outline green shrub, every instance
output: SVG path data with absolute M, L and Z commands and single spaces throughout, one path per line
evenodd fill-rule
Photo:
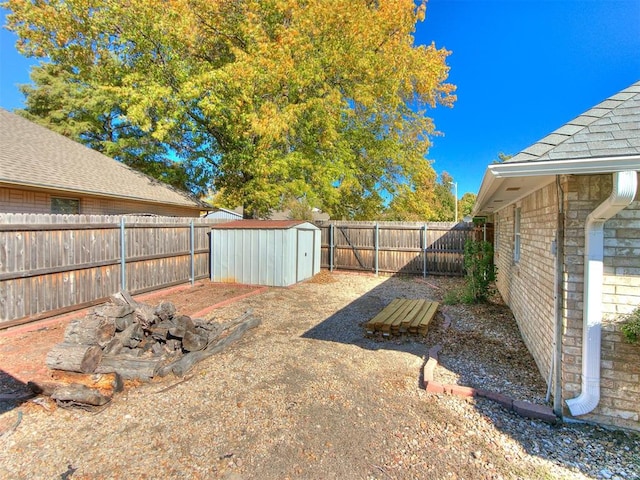
M 460 303 L 465 303 L 461 301 L 464 288 L 455 288 L 457 289 L 448 290 L 445 294 L 442 300 L 444 304 L 448 305 L 452 305 Z
M 447 291 L 443 299 L 443 303 L 448 305 L 461 303 L 466 304 L 479 303 L 486 302 L 492 292 L 490 286 L 495 279 L 496 271 L 493 261 L 493 247 L 490 242 L 468 239 L 465 244 L 464 253 L 464 265 L 466 274 L 464 287 Z
M 466 283 L 460 299 L 464 303 L 476 303 L 485 302 L 491 294 L 490 289 L 490 285 L 495 279 L 496 270 L 493 261 L 493 247 L 491 243 L 486 241 L 477 241 L 470 239 L 466 240 L 464 252 L 464 263 L 466 274 Z
M 637 307 L 632 313 L 626 316 L 621 326 L 621 330 L 624 336 L 628 342 L 632 343 L 636 343 L 640 338 L 640 307 Z

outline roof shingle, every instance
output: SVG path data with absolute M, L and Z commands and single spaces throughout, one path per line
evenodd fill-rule
M 115 197 L 124 199 L 197 208 L 201 208 L 203 204 L 188 194 L 136 171 L 115 160 L 24 118 L 0 108 L 0 182 L 11 184 L 47 188 L 91 195 Z
M 524 150 L 504 163 L 538 162 L 542 161 L 630 155 L 640 154 L 640 82 L 640 80 L 626 89 L 605 100 Z

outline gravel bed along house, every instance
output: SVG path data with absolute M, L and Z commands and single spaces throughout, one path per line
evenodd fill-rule
M 441 381 L 491 389 L 529 402 L 544 402 L 546 386 L 522 343 L 508 309 L 500 304 L 481 306 L 442 306 L 426 337 L 404 336 L 387 339 L 365 336 L 362 326 L 394 298 L 422 298 L 438 301 L 462 279 L 440 278 L 391 277 L 323 272 L 313 280 L 290 288 L 270 288 L 217 309 L 209 316 L 228 321 L 251 307 L 263 323 L 223 352 L 200 363 L 183 379 L 170 378 L 127 387 L 103 410 L 95 412 L 58 408 L 41 399 L 17 405 L 0 404 L 0 478 L 15 479 L 209 478 L 244 479 L 539 479 L 640 478 L 640 436 L 579 424 L 552 425 L 520 417 L 487 400 L 426 393 L 419 378 L 430 346 L 443 345 L 435 377 Z M 443 329 L 444 312 L 452 325 Z

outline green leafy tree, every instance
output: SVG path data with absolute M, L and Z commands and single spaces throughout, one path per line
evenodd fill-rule
M 45 63 L 33 69 L 31 73 L 32 85 L 22 85 L 21 90 L 26 98 L 26 108 L 16 112 L 23 116 L 61 134 L 80 142 L 137 170 L 180 189 L 199 195 L 206 191 L 207 183 L 206 166 L 191 162 L 177 162 L 170 159 L 169 146 L 160 142 L 127 120 L 117 99 L 103 90 L 91 90 L 89 86 L 75 82 L 73 73 L 58 65 Z
M 18 48 L 25 55 L 47 59 L 58 79 L 68 90 L 64 96 L 74 99 L 68 113 L 58 112 L 60 125 L 87 140 L 101 131 L 90 128 L 105 118 L 114 118 L 107 129 L 130 128 L 128 132 L 119 133 L 113 146 L 127 154 L 139 152 L 142 163 L 157 163 L 167 150 L 174 153 L 200 185 L 199 174 L 213 179 L 213 189 L 244 205 L 247 216 L 265 216 L 289 197 L 305 198 L 337 218 L 360 218 L 380 212 L 384 203 L 379 191 L 395 192 L 424 163 L 434 126 L 426 111 L 438 104 L 450 106 L 454 102 L 453 86 L 447 83 L 447 51 L 433 46 L 414 46 L 415 23 L 424 19 L 426 2 L 395 0 L 376 2 L 368 0 L 172 0 L 55 0 L 31 2 L 10 0 L 2 5 L 11 10 L 7 27 L 19 36 Z M 47 119 L 56 114 L 56 108 L 27 108 L 31 115 Z M 28 98 L 45 87 L 37 80 Z M 81 124 L 89 129 L 77 132 Z
M 477 196 L 473 193 L 467 192 L 461 198 L 458 202 L 458 206 L 459 216 L 463 218 L 470 215 L 472 211 L 476 201 Z
M 510 154 L 506 154 L 502 152 L 499 152 L 497 156 L 498 156 L 498 159 L 493 161 L 494 164 L 503 163 L 513 157 L 514 156 Z
M 456 200 L 453 191 L 453 177 L 445 171 L 443 171 L 440 176 L 440 181 L 434 186 L 434 216 L 431 220 L 440 221 L 453 221 L 455 214 L 455 204 Z
M 411 177 L 413 184 L 406 183 L 398 187 L 396 195 L 392 199 L 383 217 L 388 220 L 407 221 L 426 221 L 433 220 L 436 216 L 435 202 L 436 174 L 432 167 L 427 163 L 419 165 L 420 171 L 416 171 L 412 173 Z
M 290 198 L 285 204 L 286 209 L 289 210 L 289 218 L 293 220 L 302 220 L 310 222 L 314 221 L 313 220 L 313 208 L 304 197 L 300 199 L 294 198 Z

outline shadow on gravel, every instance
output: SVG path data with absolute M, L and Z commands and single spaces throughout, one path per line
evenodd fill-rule
M 426 336 L 404 335 L 395 337 L 367 336 L 363 324 L 372 318 L 395 298 L 422 299 L 441 302 L 447 290 L 461 284 L 460 278 L 394 276 L 372 289 L 303 334 L 303 338 L 354 345 L 367 350 L 388 350 L 404 352 L 421 357 L 426 363 L 429 348 L 440 344 L 442 348 L 439 366 L 460 385 L 483 388 L 510 396 L 514 399 L 543 404 L 546 385 L 522 339 L 508 307 L 500 303 L 468 307 L 453 308 L 441 305 L 440 309 L 451 313 L 451 328 L 442 328 L 446 318 L 439 312 L 433 319 Z M 516 441 L 527 455 L 540 458 L 573 472 L 580 478 L 608 478 L 618 480 L 625 478 L 640 478 L 640 466 L 632 453 L 640 450 L 640 436 L 619 431 L 615 432 L 592 426 L 560 423 L 555 425 L 521 417 L 489 400 L 477 399 L 473 405 L 492 425 L 496 435 L 504 434 Z M 419 378 L 419 388 L 424 388 L 423 378 Z M 479 312 L 478 318 L 474 319 L 474 312 Z M 505 452 L 509 457 L 514 452 Z M 485 382 L 489 378 L 489 387 Z
M 441 295 L 435 290 L 440 288 L 434 285 L 440 278 L 425 280 L 418 276 L 397 275 L 391 277 L 381 284 L 355 300 L 303 334 L 302 338 L 334 342 L 355 345 L 368 350 L 391 350 L 405 352 L 424 358 L 428 352 L 428 346 L 425 337 L 414 335 L 405 335 L 393 337 L 384 337 L 378 334 L 366 336 L 363 324 L 372 318 L 387 306 L 394 298 L 423 299 L 431 301 L 442 301 Z M 433 320 L 431 325 L 437 324 L 440 318 L 440 313 Z
M 27 385 L 3 370 L 0 369 L 0 415 L 20 406 L 25 401 L 33 396 L 31 390 Z M 0 430 L 0 437 L 2 433 Z

